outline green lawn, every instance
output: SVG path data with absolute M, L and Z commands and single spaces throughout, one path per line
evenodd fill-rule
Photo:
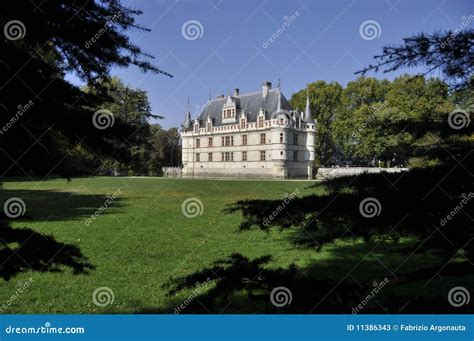
M 76 178 L 69 182 L 63 179 L 40 182 L 4 182 L 0 199 L 2 203 L 11 196 L 23 198 L 27 207 L 26 216 L 11 223 L 14 228 L 28 227 L 41 233 L 53 236 L 57 241 L 78 246 L 82 252 L 95 267 L 89 274 L 76 275 L 66 267 L 63 272 L 49 273 L 28 271 L 19 274 L 7 282 L 1 283 L 0 302 L 5 301 L 16 292 L 18 285 L 32 276 L 33 285 L 9 306 L 8 313 L 75 313 L 133 312 L 140 309 L 164 306 L 166 291 L 161 286 L 173 276 L 182 276 L 200 269 L 216 260 L 237 252 L 252 257 L 271 254 L 275 257 L 274 265 L 284 266 L 296 260 L 302 264 L 310 262 L 314 252 L 294 249 L 285 239 L 285 233 L 276 233 L 269 236 L 259 231 L 238 233 L 237 229 L 241 218 L 238 213 L 232 214 L 222 212 L 227 204 L 231 204 L 240 199 L 273 198 L 281 197 L 298 189 L 302 195 L 310 191 L 307 187 L 312 183 L 300 181 L 275 182 L 182 180 L 149 178 L 117 178 L 98 177 L 94 178 Z M 103 308 L 96 307 L 92 301 L 92 294 L 95 289 L 104 286 L 111 288 L 115 297 L 113 305 Z M 184 200 L 192 197 L 199 198 L 203 205 L 202 214 L 194 218 L 187 218 L 182 213 L 181 206 Z M 120 189 L 122 194 L 99 217 L 86 227 L 86 219 L 106 201 L 104 196 L 113 194 Z
M 367 256 L 367 251 L 373 247 L 362 243 L 337 242 L 318 252 L 311 248 L 297 247 L 290 241 L 291 231 L 265 233 L 259 230 L 239 232 L 238 227 L 242 219 L 241 214 L 224 212 L 225 208 L 241 199 L 277 199 L 297 190 L 300 196 L 323 190 L 313 182 L 299 181 L 231 181 L 96 177 L 92 178 L 58 179 L 41 182 L 4 180 L 0 195 L 0 204 L 12 197 L 22 198 L 27 206 L 26 215 L 10 223 L 14 230 L 27 228 L 52 237 L 58 242 L 76 245 L 94 268 L 89 273 L 75 274 L 68 266 L 60 266 L 59 271 L 47 272 L 30 270 L 27 265 L 8 281 L 1 280 L 0 303 L 8 301 L 7 313 L 129 313 L 149 310 L 166 311 L 188 297 L 189 290 L 170 298 L 163 285 L 174 278 L 189 275 L 237 252 L 251 259 L 268 254 L 274 256 L 268 267 L 287 267 L 293 262 L 307 271 L 303 276 L 319 275 L 339 282 L 356 266 L 356 271 L 351 273 L 359 281 L 369 281 L 387 276 L 386 266 L 394 268 L 403 262 L 403 256 L 395 254 L 388 258 L 389 249 L 377 248 Z M 103 308 L 96 306 L 92 299 L 93 291 L 99 287 L 109 287 L 114 293 L 114 303 Z M 203 204 L 202 214 L 190 219 L 183 215 L 181 205 L 187 198 L 198 198 Z M 250 303 L 237 300 L 225 307 L 225 312 L 261 311 L 261 308 L 249 309 Z M 120 189 L 120 195 L 89 225 L 86 219 Z M 428 256 L 418 260 L 417 255 L 407 266 L 413 268 L 433 262 L 435 258 Z M 31 277 L 32 283 L 25 291 L 13 299 L 19 287 Z M 408 284 L 405 289 L 414 297 L 421 295 L 415 284 Z M 448 281 L 441 286 L 443 291 L 453 283 Z M 384 258 L 384 264 L 377 261 L 377 257 Z M 431 292 L 423 292 L 425 296 L 435 295 Z M 10 248 L 19 247 L 8 244 Z

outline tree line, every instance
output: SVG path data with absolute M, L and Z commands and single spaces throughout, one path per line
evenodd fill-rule
M 4 29 L 0 39 L 1 58 L 0 65 L 0 176 L 14 175 L 47 177 L 53 175 L 69 176 L 107 170 L 109 165 L 122 168 L 134 174 L 145 174 L 152 169 L 159 169 L 162 164 L 174 164 L 176 156 L 170 157 L 170 150 L 176 150 L 176 133 L 148 123 L 149 119 L 159 117 L 152 112 L 145 92 L 125 85 L 111 76 L 111 69 L 134 66 L 145 72 L 172 77 L 169 73 L 157 67 L 153 61 L 154 57 L 132 42 L 128 35 L 129 30 L 150 31 L 136 22 L 142 11 L 125 5 L 119 0 L 91 1 L 79 3 L 62 0 L 42 3 L 35 7 L 27 0 L 0 3 L 0 26 Z M 75 75 L 86 85 L 82 87 L 70 81 L 67 75 Z
M 434 148 L 436 144 L 446 142 L 447 138 L 453 141 L 461 139 L 456 134 L 456 130 L 449 126 L 451 118 L 448 116 L 456 110 L 464 111 L 469 115 L 473 109 L 468 90 L 453 91 L 446 82 L 438 78 L 428 78 L 422 75 L 410 75 L 404 74 L 391 81 L 362 76 L 350 82 L 344 87 L 337 82 L 318 81 L 308 84 L 307 88 L 299 91 L 291 97 L 290 102 L 294 107 L 303 110 L 308 92 L 317 124 L 316 155 L 318 165 L 329 166 L 333 165 L 388 166 L 408 166 L 412 167 L 423 166 L 440 162 L 435 156 L 427 152 L 427 148 Z

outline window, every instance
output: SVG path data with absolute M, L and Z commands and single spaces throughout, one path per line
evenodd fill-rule
M 260 159 L 261 161 L 265 161 L 265 151 L 260 151 Z
M 196 148 L 199 148 L 200 146 L 200 139 L 196 139 Z
M 233 152 L 226 152 L 222 153 L 223 155 L 224 162 L 225 161 L 233 161 Z
M 208 161 L 211 162 L 213 161 L 213 154 L 212 153 L 208 153 Z
M 232 136 L 226 136 L 224 140 L 224 144 L 222 145 L 229 146 L 233 146 L 234 144 L 234 137 Z
M 260 134 L 260 144 L 265 144 L 265 134 L 263 133 L 264 134 Z
M 225 145 L 225 141 L 224 143 L 225 139 L 223 135 L 222 138 L 221 136 L 222 141 L 221 145 L 224 146 Z
M 293 161 L 298 161 L 298 153 L 299 152 L 295 151 L 293 153 Z
M 280 133 L 280 144 L 283 144 L 284 142 L 284 134 L 282 133 Z
M 211 122 L 208 122 L 207 125 L 207 131 L 210 132 L 212 128 L 212 126 Z
M 220 153 L 222 154 L 221 159 L 221 161 L 224 161 L 225 157 L 224 156 L 224 152 Z
M 261 115 L 258 119 L 258 127 L 263 127 L 264 123 L 264 117 L 262 116 Z
M 199 125 L 197 124 L 195 124 L 194 128 L 194 132 L 197 133 L 199 132 Z
M 231 118 L 235 117 L 235 109 L 224 109 L 223 111 L 223 115 L 224 119 Z
M 242 154 L 242 161 L 247 161 L 247 151 L 243 151 Z
M 200 162 L 200 153 L 196 153 L 195 156 L 196 154 L 196 162 Z
M 241 129 L 244 129 L 246 126 L 246 122 L 245 118 L 242 118 L 240 121 L 240 125 Z
M 293 144 L 298 145 L 298 134 L 295 133 L 293 136 Z
M 213 145 L 213 139 L 214 138 L 210 137 L 208 139 L 208 147 L 212 147 Z
M 242 135 L 242 145 L 247 145 L 247 135 Z

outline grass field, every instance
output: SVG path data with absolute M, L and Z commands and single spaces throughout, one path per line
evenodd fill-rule
M 266 255 L 274 257 L 267 267 L 288 267 L 293 262 L 305 270 L 304 276 L 318 275 L 337 281 L 346 278 L 348 273 L 359 281 L 368 281 L 391 274 L 387 268 L 403 263 L 403 256 L 394 255 L 380 263 L 376 259 L 392 252 L 389 248 L 380 248 L 367 255 L 372 246 L 361 243 L 336 242 L 318 252 L 309 248 L 297 247 L 290 242 L 291 231 L 272 231 L 268 234 L 258 230 L 239 232 L 238 227 L 242 219 L 241 214 L 224 212 L 225 208 L 241 199 L 277 199 L 297 190 L 300 196 L 324 190 L 313 182 L 299 181 L 227 181 L 144 178 L 119 178 L 97 177 L 93 178 L 57 179 L 40 182 L 4 180 L 0 195 L 1 203 L 12 197 L 22 198 L 26 205 L 26 214 L 10 223 L 15 231 L 26 228 L 31 229 L 45 236 L 52 236 L 56 242 L 75 245 L 93 268 L 87 273 L 76 274 L 66 265 L 53 266 L 53 271 L 45 271 L 48 261 L 31 270 L 26 263 L 7 282 L 1 279 L 0 302 L 9 302 L 3 309 L 8 313 L 128 313 L 150 311 L 172 312 L 175 305 L 189 297 L 189 289 L 169 298 L 163 285 L 174 278 L 189 275 L 237 252 L 251 259 Z M 419 296 L 437 297 L 456 282 L 448 280 L 432 285 L 430 291 L 420 292 L 416 282 L 405 286 L 405 294 L 412 300 Z M 114 302 L 106 307 L 98 307 L 92 300 L 93 292 L 100 287 L 109 287 L 114 293 Z M 258 306 L 253 307 L 242 298 L 222 307 L 222 312 L 263 312 Z M 182 203 L 189 198 L 198 198 L 202 203 L 202 213 L 192 219 L 182 213 Z M 434 256 L 426 255 L 421 258 L 414 257 L 406 267 L 413 269 L 437 261 Z M 115 192 L 117 197 L 93 220 L 88 220 Z M 11 250 L 17 247 L 38 247 L 37 253 L 42 251 L 39 245 L 17 245 L 10 241 L 4 241 Z M 31 285 L 18 295 L 18 288 L 31 278 Z

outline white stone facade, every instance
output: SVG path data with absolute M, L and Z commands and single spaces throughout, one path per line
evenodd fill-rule
M 261 93 L 254 93 L 246 95 L 239 95 L 238 90 L 226 99 L 221 98 L 208 102 L 207 107 L 198 119 L 191 121 L 189 113 L 182 132 L 182 149 L 183 177 L 246 178 L 284 179 L 289 178 L 313 178 L 314 150 L 316 122 L 307 116 L 312 112 L 300 113 L 293 111 L 279 89 L 270 90 L 270 83 L 265 82 Z M 255 109 L 259 103 L 261 108 Z M 251 112 L 252 107 L 257 112 Z

